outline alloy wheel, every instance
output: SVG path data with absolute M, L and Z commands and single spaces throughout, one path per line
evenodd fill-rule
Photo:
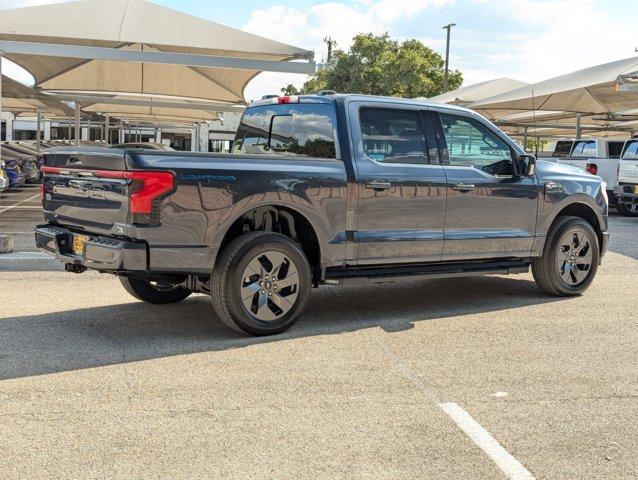
M 557 265 L 560 276 L 564 282 L 571 286 L 577 286 L 583 283 L 587 278 L 592 268 L 593 256 L 592 245 L 585 231 L 581 229 L 569 229 L 562 237 L 559 243 L 559 248 L 557 254 Z
M 278 251 L 267 251 L 256 256 L 249 262 L 243 273 L 241 283 L 241 295 L 244 306 L 251 315 L 258 320 L 270 322 L 278 320 L 290 311 L 295 304 L 299 291 L 299 275 L 296 267 L 289 257 Z

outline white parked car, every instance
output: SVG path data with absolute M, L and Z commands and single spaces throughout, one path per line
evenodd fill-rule
M 625 142 L 618 168 L 618 185 L 615 190 L 615 194 L 617 199 L 617 207 L 620 213 L 626 216 L 638 216 L 638 137 Z
M 606 183 L 609 199 L 611 204 L 616 205 L 616 199 L 614 192 L 618 184 L 618 167 L 625 140 L 595 139 L 582 139 L 574 141 L 569 157 L 559 158 L 556 163 L 572 165 L 587 171 L 592 174 L 600 176 Z
M 9 188 L 9 179 L 5 171 L 4 167 L 5 165 L 3 161 L 0 161 L 0 192 L 4 192 L 8 190 Z

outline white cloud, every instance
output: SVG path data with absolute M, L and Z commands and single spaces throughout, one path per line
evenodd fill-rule
M 249 22 L 243 26 L 243 30 L 286 43 L 313 50 L 317 62 L 325 61 L 326 47 L 323 38 L 330 37 L 336 41 L 338 48 L 347 49 L 351 45 L 352 39 L 356 34 L 369 32 L 380 34 L 389 30 L 392 24 L 411 17 L 430 8 L 437 8 L 456 0 L 363 0 L 353 5 L 334 2 L 323 3 L 312 6 L 306 10 L 300 10 L 282 5 L 277 5 L 254 11 Z M 246 91 L 246 99 L 258 98 L 265 94 L 279 93 L 279 89 L 289 82 L 301 86 L 307 77 L 298 75 L 262 74 L 249 85 Z
M 511 77 L 532 83 L 582 69 L 632 56 L 636 39 L 635 28 L 635 17 L 619 15 L 617 9 L 610 9 L 608 3 L 594 0 L 491 0 L 483 7 L 504 12 L 513 22 L 520 22 L 524 27 L 520 32 L 507 36 L 500 34 L 488 35 L 478 30 L 471 32 L 475 35 L 483 34 L 486 39 L 484 44 L 475 49 L 478 55 L 471 55 L 468 47 L 462 49 L 451 57 L 464 73 L 465 85 L 503 76 Z

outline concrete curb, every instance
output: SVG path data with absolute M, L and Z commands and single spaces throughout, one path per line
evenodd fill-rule
M 13 238 L 9 236 L 1 235 L 0 236 L 0 254 L 12 253 L 13 249 Z

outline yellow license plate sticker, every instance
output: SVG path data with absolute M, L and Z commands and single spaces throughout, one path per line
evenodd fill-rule
M 87 243 L 89 239 L 88 237 L 80 236 L 73 236 L 72 250 L 75 255 L 84 255 L 86 247 L 86 243 Z

